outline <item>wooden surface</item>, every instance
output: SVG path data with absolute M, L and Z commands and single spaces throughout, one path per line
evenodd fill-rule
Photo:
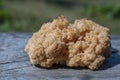
M 120 52 L 114 53 L 112 53 L 111 57 L 108 58 L 105 62 L 100 68 L 100 69 L 96 71 L 92 71 L 88 69 L 84 68 L 79 68 L 73 69 L 75 68 L 70 68 L 62 66 L 56 66 L 51 69 L 46 69 L 38 67 L 33 66 L 29 61 L 28 55 L 24 52 L 24 48 L 28 39 L 30 38 L 32 34 L 30 33 L 0 33 L 0 80 L 120 80 Z M 120 50 L 120 36 L 112 36 L 112 47 L 118 50 Z

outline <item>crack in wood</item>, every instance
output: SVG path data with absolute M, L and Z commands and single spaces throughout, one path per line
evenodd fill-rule
M 21 61 L 14 61 L 8 62 L 0 63 L 0 65 L 8 64 L 21 62 L 28 61 L 30 60 L 23 60 Z
M 32 67 L 30 66 L 22 66 L 24 67 L 20 67 L 9 69 L 4 70 L 0 71 L 0 75 L 1 73 L 2 72 L 9 71 L 19 69 L 28 67 Z

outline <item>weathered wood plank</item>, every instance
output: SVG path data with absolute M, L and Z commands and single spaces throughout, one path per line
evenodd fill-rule
M 75 80 L 120 80 L 120 52 L 116 53 L 113 53 L 110 58 L 109 58 L 105 61 L 104 65 L 101 66 L 99 70 L 95 71 L 92 71 L 88 69 L 75 68 L 77 69 L 70 68 L 63 66 L 57 66 L 52 69 L 48 69 L 40 68 L 33 66 L 29 61 L 28 55 L 24 52 L 24 48 L 26 44 L 27 41 L 32 34 L 30 33 L 0 33 L 0 80 L 72 80 L 70 79 Z M 118 50 L 119 52 L 120 48 L 120 36 L 112 36 L 112 47 Z

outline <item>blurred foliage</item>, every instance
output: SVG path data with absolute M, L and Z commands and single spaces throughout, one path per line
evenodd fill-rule
M 64 8 L 71 8 L 79 3 L 76 3 L 79 1 L 69 0 L 45 0 L 46 3 L 50 4 L 57 5 Z
M 33 32 L 38 30 L 42 24 L 47 22 L 52 21 L 52 19 L 60 15 L 65 15 L 71 23 L 73 20 L 77 18 L 81 18 L 85 17 L 89 19 L 91 19 L 99 24 L 103 25 L 104 26 L 108 26 L 111 30 L 112 34 L 120 34 L 120 8 L 119 3 L 120 1 L 118 0 L 115 2 L 114 0 L 114 3 L 109 1 L 110 2 L 103 0 L 100 1 L 94 0 L 89 1 L 85 0 L 0 0 L 0 31 L 5 32 L 9 31 L 26 32 Z
M 86 7 L 82 9 L 80 13 L 81 15 L 94 18 L 94 17 L 98 17 L 101 16 L 99 17 L 103 16 L 105 18 L 112 18 L 116 19 L 120 18 L 120 7 L 115 5 L 91 5 L 93 6 Z
M 9 20 L 10 22 L 10 16 L 6 10 L 5 12 L 2 2 L 2 0 L 0 0 L 0 31 L 6 31 L 10 30 L 10 26 L 8 25 L 10 25 Z
M 10 19 L 10 15 L 5 11 L 4 10 L 0 10 L 0 24 L 4 23 L 4 22 L 9 20 Z

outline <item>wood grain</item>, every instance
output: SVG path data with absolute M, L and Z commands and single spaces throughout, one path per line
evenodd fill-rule
M 112 41 L 111 39 L 112 47 L 118 50 L 118 52 L 115 51 L 105 62 L 100 68 L 99 70 L 93 71 L 90 70 L 85 68 L 69 68 L 65 66 L 61 66 L 57 65 L 51 69 L 46 69 L 38 67 L 32 65 L 29 61 L 28 55 L 24 52 L 24 48 L 28 39 L 30 38 L 32 34 L 30 33 L 0 33 L 0 80 L 120 80 L 120 51 L 119 53 L 120 47 L 120 36 L 112 36 Z

